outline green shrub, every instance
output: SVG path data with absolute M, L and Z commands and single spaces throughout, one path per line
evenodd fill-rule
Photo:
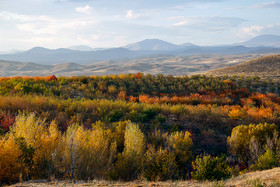
M 272 169 L 273 167 L 277 167 L 279 165 L 277 156 L 276 155 L 273 151 L 269 150 L 267 150 L 263 155 L 259 157 L 257 162 L 255 163 L 257 164 L 252 165 L 251 168 L 253 170 L 261 170 Z
M 111 111 L 109 114 L 109 118 L 111 122 L 116 122 L 120 120 L 124 115 L 124 112 L 120 110 L 113 110 L 115 111 Z
M 144 156 L 143 171 L 143 176 L 148 180 L 153 180 L 151 181 L 159 180 L 163 180 L 178 179 L 178 165 L 176 164 L 175 155 L 171 152 L 167 150 L 160 148 L 157 151 L 154 146 L 149 146 L 148 150 Z
M 147 108 L 141 113 L 145 115 L 146 115 L 148 120 L 150 120 L 154 118 L 157 114 L 157 110 L 156 112 L 155 109 L 151 108 Z
M 225 162 L 226 158 L 225 155 L 223 155 L 219 157 L 212 157 L 209 155 L 207 156 L 202 157 L 204 158 L 197 157 L 195 161 L 193 162 L 193 166 L 194 172 L 191 173 L 193 178 L 197 180 L 219 180 L 224 179 L 230 177 L 230 169 L 229 165 Z

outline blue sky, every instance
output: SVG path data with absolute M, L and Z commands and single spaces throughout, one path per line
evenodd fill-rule
M 113 47 L 117 47 L 147 39 L 156 38 L 178 44 L 189 42 L 200 45 L 215 45 L 241 42 L 262 34 L 271 34 L 280 35 L 280 1 L 248 0 L 132 0 L 0 0 L 0 51 L 7 51 L 13 49 L 25 50 L 37 46 L 41 46 L 49 48 L 55 48 L 68 47 L 74 45 L 87 45 L 94 48 Z

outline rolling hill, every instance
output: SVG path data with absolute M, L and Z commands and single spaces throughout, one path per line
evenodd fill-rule
M 38 63 L 6 61 L 0 60 L 0 72 L 1 76 L 46 76 L 54 74 L 57 76 L 66 76 L 89 75 L 106 75 L 111 74 L 134 73 L 140 72 L 152 74 L 163 74 L 182 75 L 200 73 L 207 71 L 229 66 L 234 64 L 238 64 L 251 59 L 262 56 L 259 54 L 251 54 L 247 55 L 197 55 L 180 57 L 172 56 L 162 56 L 146 57 L 134 59 L 112 60 L 105 60 L 89 64 L 80 64 L 71 62 L 60 64 L 48 65 L 38 64 Z
M 280 75 L 280 55 L 270 55 L 268 56 L 260 57 L 234 66 L 228 67 L 223 68 L 207 72 L 207 74 L 220 75 L 248 75 L 269 76 L 275 76 L 279 77 Z

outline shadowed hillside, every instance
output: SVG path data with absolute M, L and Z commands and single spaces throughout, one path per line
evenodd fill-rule
M 269 76 L 278 77 L 280 76 L 280 55 L 270 55 L 268 56 L 260 57 L 235 66 L 227 67 L 207 72 L 207 74 L 220 75 L 247 75 Z

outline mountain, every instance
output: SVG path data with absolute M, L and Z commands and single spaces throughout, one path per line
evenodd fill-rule
M 236 44 L 237 45 L 243 45 L 247 47 L 257 47 L 261 46 L 272 47 L 280 47 L 280 36 L 274 35 L 260 35 L 242 43 Z
M 80 63 L 91 63 L 100 61 L 105 60 L 114 60 L 121 59 L 134 58 L 138 56 L 137 54 L 127 49 L 123 48 L 115 48 L 103 50 L 95 51 L 81 51 L 62 48 L 58 49 L 48 49 L 41 47 L 36 47 L 19 54 L 14 54 L 0 55 L 0 60 L 14 61 L 25 62 L 32 62 L 44 64 L 58 64 L 71 62 Z
M 86 51 L 93 51 L 94 49 L 88 46 L 84 45 L 75 45 L 77 46 L 72 46 L 67 49 L 69 49 L 73 50 Z
M 180 44 L 179 46 L 182 47 L 193 47 L 198 46 L 192 43 L 187 42 L 187 43 Z
M 47 65 L 69 63 L 90 64 L 109 60 L 120 61 L 143 58 L 168 57 L 180 57 L 198 55 L 222 55 L 255 54 L 271 54 L 280 53 L 280 46 L 275 48 L 279 44 L 278 40 L 279 36 L 267 35 L 262 35 L 241 44 L 217 46 L 198 46 L 191 43 L 185 43 L 181 45 L 177 45 L 157 39 L 149 39 L 145 40 L 119 48 L 99 49 L 93 49 L 87 46 L 73 46 L 72 49 L 65 48 L 53 49 L 49 49 L 41 47 L 36 47 L 24 52 L 13 54 L 0 54 L 0 60 L 24 62 L 38 63 Z M 254 47 L 264 43 L 265 41 L 267 46 L 262 46 Z M 269 46 L 270 45 L 274 45 L 274 47 Z
M 143 51 L 150 50 L 159 51 L 174 50 L 180 48 L 180 47 L 176 45 L 162 40 L 156 39 L 147 39 L 136 43 L 130 44 L 126 46 L 123 47 L 125 48 L 134 51 L 141 50 L 145 50 Z
M 207 74 L 222 75 L 232 75 L 236 74 L 236 75 L 240 74 L 251 75 L 268 76 L 266 75 L 272 76 L 277 75 L 275 76 L 279 76 L 280 72 L 280 55 L 270 55 L 268 56 L 260 57 L 240 64 L 211 71 L 207 72 Z
M 222 55 L 229 54 L 243 54 L 250 53 L 257 54 L 253 52 L 261 49 L 266 49 L 265 47 L 261 48 L 250 48 L 240 45 L 236 45 L 238 46 L 205 46 L 207 47 L 201 46 L 194 46 L 186 47 L 177 51 L 176 55 L 183 56 L 195 55 L 212 54 L 224 54 Z M 269 53 L 269 50 L 266 51 Z

